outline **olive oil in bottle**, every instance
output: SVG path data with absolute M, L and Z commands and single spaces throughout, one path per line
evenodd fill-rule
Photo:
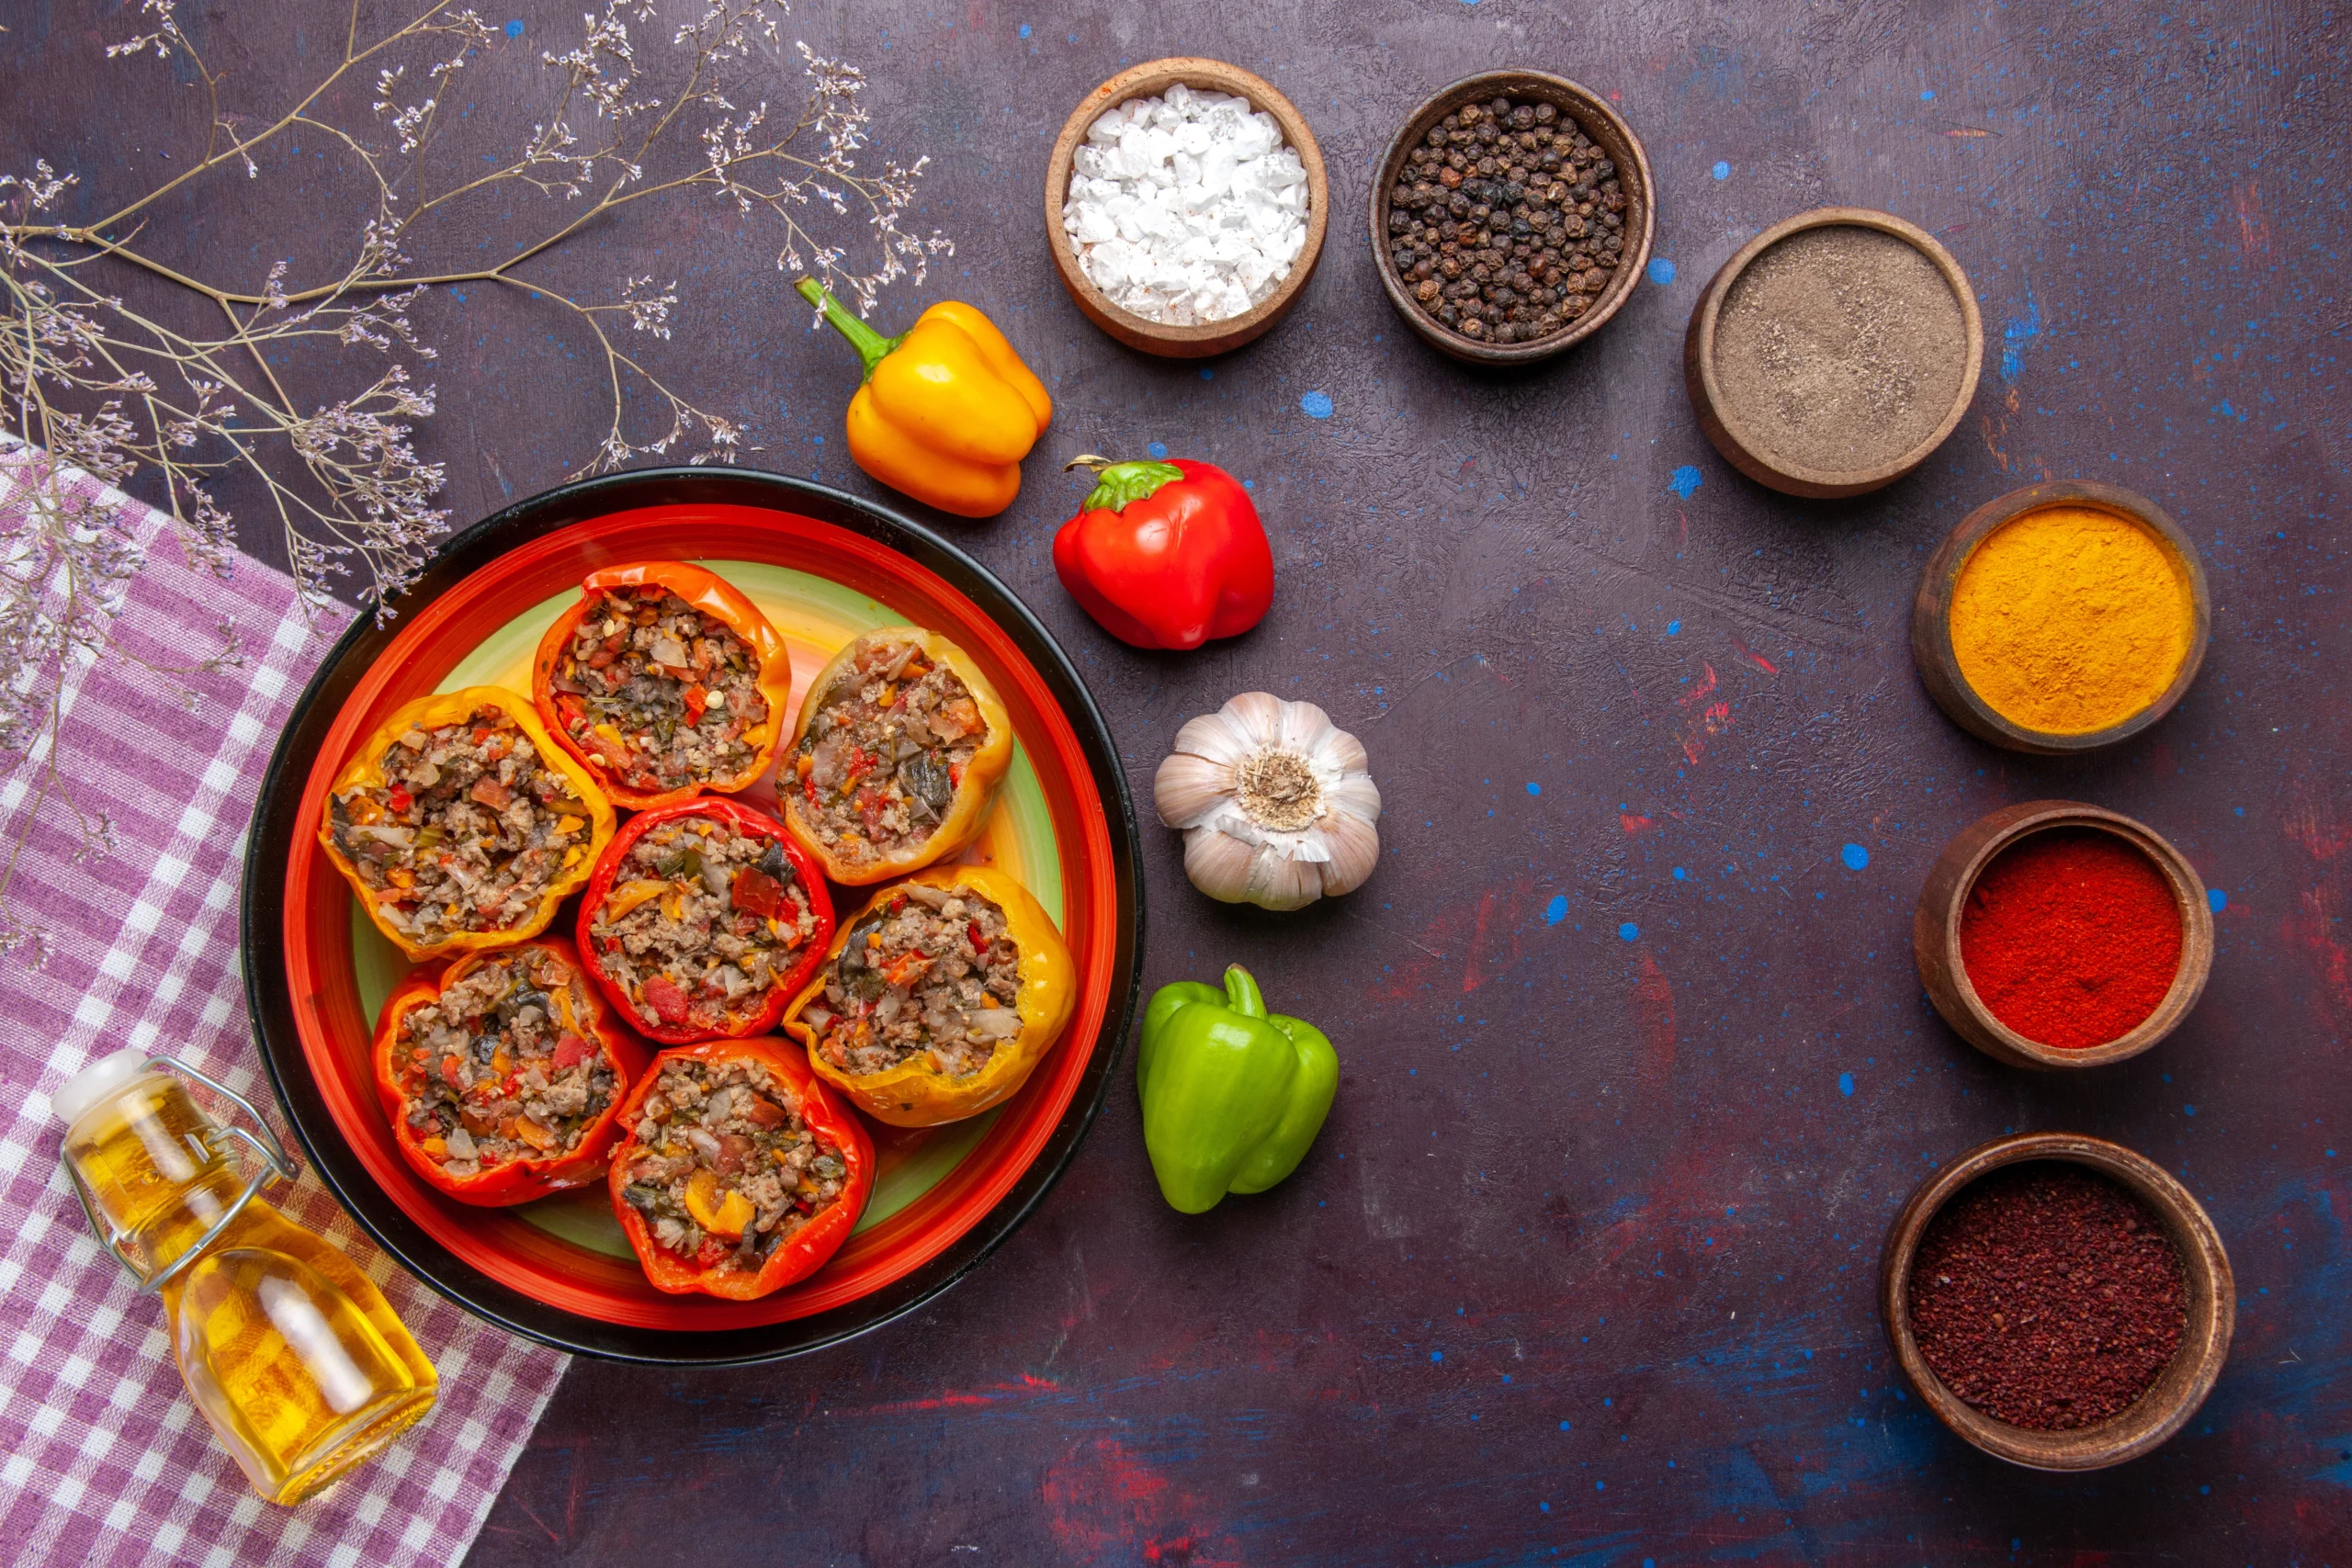
M 264 1499 L 290 1506 L 369 1457 L 429 1410 L 437 1392 L 435 1371 L 376 1287 L 342 1252 L 254 1195 L 265 1177 L 248 1178 L 220 1151 L 232 1139 L 244 1141 L 281 1176 L 288 1174 L 283 1151 L 237 1128 L 222 1129 L 193 1100 L 185 1083 L 161 1068 L 181 1066 L 127 1048 L 101 1059 L 61 1087 L 51 1104 L 67 1127 L 62 1157 L 102 1240 L 164 1308 L 175 1357 L 191 1398 Z

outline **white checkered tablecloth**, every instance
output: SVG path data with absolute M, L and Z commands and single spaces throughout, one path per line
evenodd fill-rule
M 182 668 L 217 645 L 217 623 L 232 620 L 246 653 L 244 665 L 176 682 L 118 657 L 74 671 L 63 722 L 0 782 L 0 851 L 25 838 L 8 897 L 17 918 L 44 927 L 53 949 L 44 967 L 0 961 L 0 1541 L 17 1568 L 56 1564 L 447 1568 L 461 1560 L 567 1363 L 565 1358 L 482 1325 L 401 1271 L 362 1236 L 310 1173 L 270 1200 L 347 1252 L 382 1289 L 438 1369 L 440 1402 L 424 1423 L 329 1492 L 289 1510 L 261 1502 L 183 1393 L 156 1302 L 136 1292 L 88 1231 L 57 1159 L 61 1138 L 48 1095 L 89 1060 L 126 1044 L 182 1056 L 275 1114 L 246 1019 L 237 949 L 236 904 L 244 834 L 259 778 L 292 701 L 349 614 L 331 607 L 309 624 L 287 576 L 243 558 L 226 581 L 187 568 L 159 513 L 124 501 L 120 525 L 152 553 L 114 623 L 120 649 L 156 667 Z M 0 446 L 0 540 L 22 536 L 36 453 Z M 74 810 L 111 818 L 118 848 L 96 863 L 77 863 Z M 73 803 L 41 793 L 52 746 L 56 778 Z

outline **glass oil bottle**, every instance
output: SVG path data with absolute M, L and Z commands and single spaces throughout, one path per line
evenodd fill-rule
M 437 1390 L 435 1371 L 377 1288 L 343 1253 L 255 1195 L 266 1180 L 292 1179 L 287 1154 L 251 1105 L 186 1064 L 126 1048 L 101 1059 L 60 1087 L 51 1106 L 68 1127 L 61 1157 L 96 1233 L 143 1291 L 159 1296 L 182 1377 L 192 1400 L 265 1500 L 291 1506 L 366 1460 L 431 1409 Z M 198 1081 L 243 1108 L 261 1135 L 214 1122 L 175 1073 Z M 241 1142 L 262 1164 L 247 1177 L 224 1151 Z

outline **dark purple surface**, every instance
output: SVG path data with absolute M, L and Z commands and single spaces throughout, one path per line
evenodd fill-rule
M 1151 985 L 1249 960 L 1275 1004 L 1327 1026 L 1346 1063 L 1340 1103 L 1317 1151 L 1283 1188 L 1188 1220 L 1159 1203 L 1124 1092 L 1026 1229 L 933 1308 L 844 1348 L 763 1371 L 686 1377 L 578 1363 L 488 1519 L 473 1563 L 1035 1563 L 2341 1562 L 2352 1555 L 2352 1253 L 2346 1244 L 2352 878 L 2342 546 L 2329 521 L 2346 473 L 2346 40 L 2335 6 L 1721 6 L 1702 21 L 1665 6 L 1358 5 L 1107 6 L 1074 21 L 997 7 L 811 5 L 791 28 L 873 73 L 882 151 L 933 155 L 925 217 L 960 243 L 935 285 L 889 298 L 885 327 L 952 293 L 997 317 L 1059 402 L 1012 513 L 952 529 L 1057 628 L 1113 719 L 1139 791 L 1180 722 L 1253 686 L 1318 702 L 1367 741 L 1387 804 L 1383 871 L 1352 898 L 1285 918 L 1222 909 L 1184 884 L 1172 834 L 1150 840 Z M 2214 1213 L 2242 1285 L 2235 1353 L 2207 1409 L 2160 1454 L 2103 1475 L 2063 1480 L 2003 1468 L 1952 1439 L 1897 1387 L 1872 1304 L 1881 1228 L 1933 1164 L 2011 1127 L 2113 1136 L 2177 1171 Z M 1379 296 L 1361 220 L 1369 163 L 1414 102 L 1456 75 L 1509 63 L 1552 69 L 1613 96 L 1645 140 L 1661 185 L 1658 276 L 1595 342 L 1529 376 L 1485 379 L 1419 346 Z M 1204 367 L 1138 358 L 1085 324 L 1053 279 L 1039 213 L 1045 151 L 1072 103 L 1125 62 L 1187 51 L 1247 64 L 1288 92 L 1322 138 L 1337 207 L 1323 265 L 1298 311 L 1259 344 Z M 1979 287 L 1988 348 L 1977 406 L 1921 474 L 1852 503 L 1794 503 L 1744 483 L 1703 444 L 1679 387 L 1682 323 L 1714 266 L 1766 223 L 1827 201 L 1884 207 L 1937 232 Z M 2102 479 L 2154 496 L 2203 548 L 2216 603 L 2211 657 L 2181 708 L 2122 752 L 2075 762 L 2014 757 L 1971 742 L 1930 706 L 1909 666 L 1905 617 L 1921 563 L 1965 511 L 2017 483 Z M 2151 822 L 2224 895 L 2212 987 L 2180 1035 L 2083 1080 L 2029 1077 L 1971 1052 L 1926 1007 L 1907 951 L 1911 900 L 1944 839 L 1985 809 L 2045 795 L 2098 800 Z M 1052 583 L 1046 543 L 1080 492 L 1058 461 L 1155 442 L 1249 479 L 1275 540 L 1282 588 L 1261 631 L 1188 659 L 1137 655 L 1102 637 Z M 873 491 L 840 457 L 848 353 L 804 326 L 763 245 L 708 208 L 583 233 L 548 265 L 582 287 L 631 271 L 680 277 L 689 309 L 651 361 L 754 429 L 763 462 Z M 604 415 L 566 321 L 481 292 L 426 307 L 444 407 L 426 438 L 465 519 L 584 463 Z M 0 164 L 44 152 L 118 198 L 152 175 L 154 140 L 183 102 L 114 86 L 96 45 L 129 28 L 120 6 L 17 8 L 0 76 Z M 287 172 L 156 219 L 172 246 L 256 278 L 327 186 Z M 219 53 L 265 103 L 277 85 L 296 6 L 243 6 Z M 577 26 L 573 4 L 528 6 L 516 59 L 481 61 L 466 90 L 483 96 Z

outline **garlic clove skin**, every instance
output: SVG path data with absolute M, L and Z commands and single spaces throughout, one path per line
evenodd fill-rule
M 1223 901 L 1253 903 L 1271 909 L 1290 909 L 1361 886 L 1377 866 L 1380 793 L 1368 775 L 1366 751 L 1356 737 L 1338 728 L 1319 705 L 1247 692 L 1231 698 L 1219 711 L 1187 721 L 1154 777 L 1155 804 L 1164 824 L 1186 832 L 1186 874 L 1202 891 Z

